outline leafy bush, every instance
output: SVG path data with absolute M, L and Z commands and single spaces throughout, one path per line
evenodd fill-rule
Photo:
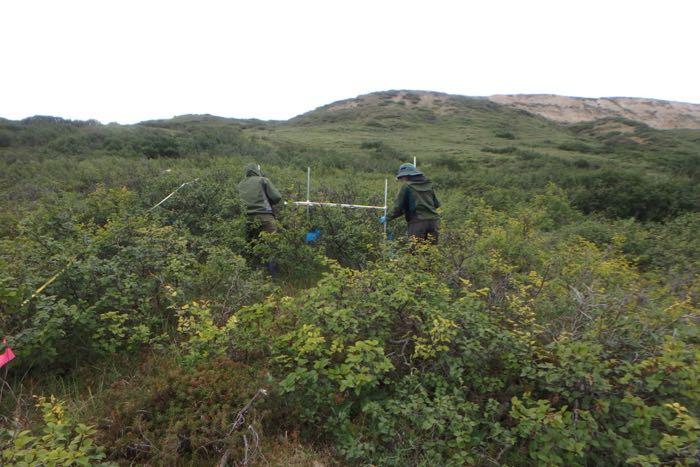
M 383 141 L 365 141 L 360 144 L 360 149 L 372 150 L 375 157 L 379 159 L 393 162 L 405 159 L 405 157 L 402 153 Z
M 498 138 L 512 140 L 516 139 L 514 134 L 508 131 L 498 131 L 500 132 L 495 132 L 494 135 Z
M 517 153 L 518 158 L 528 161 L 535 160 L 545 157 L 544 155 L 535 151 L 523 150 L 518 150 Z
M 140 347 L 159 337 L 171 319 L 168 312 L 170 302 L 166 286 L 179 287 L 185 285 L 189 270 L 193 269 L 194 259 L 186 248 L 186 243 L 171 226 L 158 227 L 151 224 L 147 217 L 134 217 L 127 219 L 115 219 L 91 232 L 82 231 L 91 240 L 74 260 L 63 259 L 65 267 L 50 288 L 52 295 L 40 295 L 26 305 L 16 308 L 5 323 L 6 332 L 13 334 L 20 362 L 28 367 L 69 366 L 80 360 L 88 360 L 97 356 Z
M 224 314 L 220 320 L 221 324 L 219 326 L 212 315 L 212 311 L 209 303 L 195 301 L 181 306 L 178 312 L 178 323 L 177 332 L 186 338 L 180 345 L 184 352 L 183 363 L 190 365 L 218 356 L 225 355 L 231 344 L 231 336 L 238 322 L 237 316 L 233 315 L 228 317 Z
M 579 142 L 566 142 L 558 145 L 557 148 L 567 151 L 585 153 L 600 153 L 601 149 L 585 143 Z
M 279 271 L 289 280 L 299 281 L 300 284 L 309 284 L 314 282 L 318 275 L 325 267 L 327 260 L 316 247 L 305 243 L 305 225 L 300 217 L 296 217 L 286 228 L 271 235 L 264 232 L 251 243 L 252 250 L 259 263 L 265 265 L 274 263 Z
M 439 157 L 434 160 L 434 164 L 439 165 L 437 166 L 442 166 L 451 171 L 458 172 L 462 169 L 462 164 L 461 166 L 460 161 L 452 157 Z
M 599 165 L 596 164 L 586 159 L 580 158 L 574 161 L 574 166 L 578 168 L 585 169 L 595 168 L 599 168 Z
M 10 147 L 13 143 L 14 138 L 11 132 L 4 130 L 0 130 L 0 147 Z
M 513 153 L 517 151 L 517 148 L 512 146 L 501 147 L 497 147 L 485 146 L 481 148 L 481 151 L 484 152 L 496 154 L 508 154 Z
M 678 181 L 666 179 L 651 179 L 637 172 L 616 172 L 605 170 L 579 177 L 577 181 L 578 187 L 574 190 L 573 197 L 574 204 L 586 213 L 595 212 L 600 212 L 612 217 L 623 218 L 633 217 L 645 221 L 660 221 L 684 212 L 698 209 L 698 192 L 696 187 Z
M 176 139 L 169 135 L 153 132 L 142 133 L 139 138 L 134 140 L 132 144 L 134 151 L 148 158 L 171 157 L 176 157 L 181 155 L 182 151 Z
M 481 225 L 476 235 L 470 229 L 453 233 L 444 255 L 431 248 L 359 271 L 334 266 L 314 288 L 296 297 L 271 297 L 266 304 L 241 309 L 232 342 L 245 355 L 269 356 L 276 364 L 287 403 L 310 430 L 320 427 L 349 461 L 382 464 L 475 464 L 491 460 L 519 464 L 526 458 L 538 463 L 583 465 L 649 459 L 689 461 L 696 453 L 697 419 L 692 416 L 700 397 L 694 384 L 700 368 L 692 345 L 673 335 L 671 328 L 680 316 L 697 316 L 698 310 L 684 300 L 665 308 L 638 300 L 646 292 L 634 285 L 641 282 L 633 268 L 618 254 L 575 239 L 547 252 L 541 249 L 544 238 L 525 233 L 524 224 L 483 212 L 473 219 Z M 459 245 L 466 245 L 466 257 L 453 269 Z M 542 203 L 548 213 L 558 213 L 551 200 Z M 272 342 L 257 335 L 276 336 Z M 468 237 L 459 242 L 453 235 Z
M 33 434 L 31 430 L 8 430 L 0 429 L 0 458 L 4 465 L 37 465 L 58 466 L 88 465 L 111 466 L 116 464 L 102 462 L 105 457 L 104 448 L 95 444 L 95 437 L 96 431 L 93 427 L 80 423 L 75 422 L 66 414 L 63 402 L 56 400 L 53 396 L 48 400 L 42 396 L 38 398 L 37 407 L 42 411 L 43 425 L 39 434 Z

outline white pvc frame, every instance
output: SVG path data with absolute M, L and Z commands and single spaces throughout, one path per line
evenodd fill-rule
M 319 206 L 336 207 L 354 209 L 365 209 L 382 210 L 385 218 L 388 212 L 388 179 L 385 179 L 384 190 L 384 206 L 361 205 L 340 203 L 310 201 L 311 174 L 311 168 L 307 166 L 307 180 L 306 201 L 299 201 L 284 203 L 299 206 L 306 206 L 308 211 L 311 206 Z M 386 240 L 387 222 L 383 222 L 383 238 Z M 417 167 L 416 161 L 416 157 L 413 157 L 414 167 Z

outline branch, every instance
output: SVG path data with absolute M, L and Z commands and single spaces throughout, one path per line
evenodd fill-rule
M 266 396 L 268 393 L 266 389 L 260 387 L 256 392 L 252 398 L 238 413 L 235 420 L 231 425 L 227 433 L 226 437 L 231 436 L 236 431 L 242 427 L 245 421 L 245 415 L 252 407 L 255 401 L 262 396 Z M 229 447 L 224 453 L 217 465 L 217 467 L 225 467 L 232 453 Z M 248 440 L 244 434 L 245 454 L 244 465 L 248 465 L 249 462 L 248 457 L 249 446 L 248 445 Z M 254 435 L 257 448 L 257 442 L 258 436 L 250 425 L 249 428 Z

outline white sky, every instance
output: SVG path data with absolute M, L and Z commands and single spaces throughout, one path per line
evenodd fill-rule
M 18 119 L 37 114 L 125 123 L 190 113 L 205 113 L 240 118 L 285 119 L 331 102 L 369 92 L 392 89 L 421 89 L 468 95 L 488 95 L 500 93 L 548 93 L 588 97 L 615 96 L 647 97 L 700 103 L 700 0 L 662 0 L 654 1 L 600 0 L 368 1 L 250 0 L 246 1 L 104 0 L 75 1 L 1 0 L 0 5 L 0 117 Z

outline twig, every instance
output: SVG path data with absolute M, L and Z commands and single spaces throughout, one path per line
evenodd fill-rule
M 547 277 L 551 267 L 551 265 L 548 265 L 542 277 L 542 279 L 537 291 L 536 292 L 533 297 L 533 299 L 537 298 L 543 289 L 548 277 Z
M 248 455 L 249 447 L 247 438 L 245 434 L 244 433 L 243 437 L 245 449 L 244 452 L 244 456 L 243 465 L 245 466 L 249 465 L 249 459 Z
M 267 395 L 267 389 L 259 388 L 252 398 L 238 413 L 235 420 L 231 425 L 226 435 L 226 439 L 229 437 L 245 423 L 245 414 L 250 410 L 254 403 L 259 397 Z M 227 464 L 232 454 L 231 448 L 227 448 L 223 455 L 217 464 L 217 467 L 225 467 Z M 243 465 L 249 465 L 250 460 L 249 455 L 249 444 L 246 436 L 244 433 L 243 437 L 245 448 Z M 259 438 L 256 432 L 252 428 L 249 424 L 248 428 L 253 435 L 253 438 L 255 442 L 255 453 L 258 450 Z
M 0 403 L 2 402 L 5 385 L 6 385 L 11 388 L 7 382 L 7 378 L 8 372 L 9 367 L 5 366 L 5 373 L 3 378 L 2 379 L 2 383 L 0 386 Z
M 242 426 L 245 421 L 245 412 L 249 411 L 255 401 L 261 396 L 266 396 L 268 391 L 262 388 L 258 389 L 253 397 L 238 413 L 235 420 L 231 425 L 227 434 L 227 437 L 232 435 L 234 431 L 238 430 Z
M 231 451 L 232 450 L 228 449 L 224 452 L 224 454 L 220 460 L 217 465 L 217 467 L 224 467 L 227 465 L 229 457 L 231 456 Z
M 253 452 L 254 454 L 256 458 L 259 453 L 259 436 L 255 430 L 253 429 L 252 425 L 249 425 L 248 428 L 252 435 L 252 439 L 254 443 L 254 450 Z

